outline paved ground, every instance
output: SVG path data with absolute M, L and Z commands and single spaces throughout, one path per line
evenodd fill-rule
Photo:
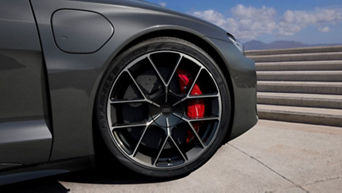
M 161 182 L 134 175 L 128 171 L 119 169 L 108 172 L 85 172 L 53 178 L 28 182 L 7 186 L 5 190 L 0 190 L 0 192 L 27 192 L 34 193 L 38 192 L 59 193 L 71 192 L 76 193 L 99 193 L 116 192 L 131 193 L 135 192 L 144 193 L 192 192 L 199 193 L 272 193 L 338 193 L 342 192 L 342 128 L 309 125 L 269 121 L 260 121 L 258 125 L 244 135 L 222 147 L 210 161 L 200 169 L 188 176 L 181 179 Z

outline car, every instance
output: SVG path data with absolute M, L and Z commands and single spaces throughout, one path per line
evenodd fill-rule
M 17 0 L 0 2 L 0 159 L 0 184 L 5 184 L 84 169 L 92 165 L 100 154 L 108 160 L 114 158 L 123 166 L 145 176 L 161 178 L 177 177 L 187 175 L 207 162 L 222 145 L 246 132 L 257 123 L 256 98 L 256 75 L 254 62 L 244 56 L 243 48 L 233 35 L 212 24 L 194 17 L 172 11 L 147 2 L 135 0 Z

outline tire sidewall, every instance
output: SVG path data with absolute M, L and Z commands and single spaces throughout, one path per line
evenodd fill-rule
M 211 57 L 205 52 L 202 49 L 191 43 L 177 38 L 163 37 L 165 38 L 156 38 L 145 41 L 134 46 L 121 53 L 118 57 L 116 57 L 103 77 L 98 93 L 95 107 L 98 126 L 103 139 L 107 147 L 113 155 L 116 158 L 124 165 L 132 170 L 141 174 L 156 177 L 173 177 L 186 175 L 198 168 L 210 159 L 222 144 L 229 129 L 231 117 L 231 98 L 228 85 L 220 69 Z M 118 146 L 114 141 L 108 125 L 107 114 L 107 100 L 113 84 L 120 73 L 130 62 L 141 56 L 156 51 L 174 51 L 183 53 L 192 57 L 199 61 L 213 76 L 220 91 L 221 97 L 221 118 L 220 125 L 213 141 L 201 155 L 195 160 L 182 167 L 165 169 L 151 168 L 140 164 L 132 160 L 122 152 Z

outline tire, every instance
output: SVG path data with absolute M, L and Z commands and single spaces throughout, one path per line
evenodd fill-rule
M 147 40 L 131 47 L 115 58 L 107 72 L 104 76 L 97 95 L 95 111 L 99 130 L 104 141 L 113 156 L 126 167 L 138 173 L 152 177 L 167 178 L 187 175 L 201 166 L 208 161 L 222 144 L 229 129 L 232 110 L 230 90 L 221 70 L 211 57 L 199 47 L 187 41 L 172 37 L 160 37 Z M 195 94 L 195 87 L 199 91 Z

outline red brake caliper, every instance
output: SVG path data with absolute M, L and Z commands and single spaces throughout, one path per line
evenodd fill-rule
M 205 107 L 203 99 L 196 99 L 189 101 L 187 105 L 187 115 L 190 119 L 194 119 L 203 118 L 205 113 Z M 190 74 L 186 72 L 183 70 L 177 70 L 178 77 L 179 79 L 180 89 L 183 94 L 187 93 L 186 92 L 186 88 L 192 85 L 188 85 L 190 84 Z M 195 95 L 202 95 L 202 92 L 198 84 L 195 84 L 191 92 L 190 91 L 190 95 L 194 96 Z M 188 131 L 188 136 L 186 140 L 188 144 L 194 137 L 193 133 L 190 131 Z M 200 128 L 200 123 L 194 123 L 193 126 L 197 133 L 198 132 Z

